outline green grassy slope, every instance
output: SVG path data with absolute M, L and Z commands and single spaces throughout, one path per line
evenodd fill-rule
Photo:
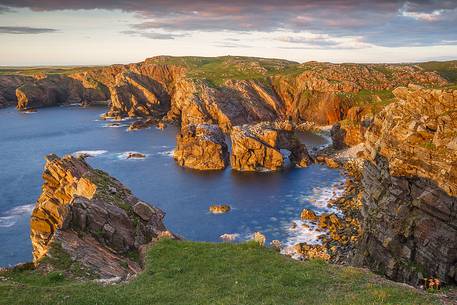
M 432 72 L 434 71 L 438 73 L 444 78 L 448 80 L 449 82 L 453 83 L 457 83 L 457 60 L 453 60 L 455 61 L 442 61 L 444 62 L 436 61 L 426 62 L 417 64 L 418 66 L 422 68 L 426 71 L 430 71 Z
M 389 282 L 364 270 L 354 268 L 331 265 L 321 261 L 298 262 L 251 243 L 238 245 L 230 244 L 183 242 L 164 240 L 151 249 L 148 255 L 146 270 L 135 279 L 128 283 L 105 287 L 91 282 L 85 283 L 69 280 L 56 273 L 46 276 L 38 274 L 34 271 L 17 271 L 2 274 L 0 279 L 0 304 L 76 304 L 80 305 L 87 304 L 158 304 L 162 305 L 193 304 L 256 304 L 308 304 L 361 304 L 365 305 L 374 304 L 438 304 L 433 295 L 421 293 L 402 285 Z

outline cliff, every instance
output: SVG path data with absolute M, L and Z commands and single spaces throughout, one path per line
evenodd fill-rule
M 231 166 L 234 170 L 243 171 L 247 171 L 278 170 L 284 167 L 284 157 L 281 152 L 281 148 L 287 150 L 291 153 L 288 157 L 292 164 L 298 167 L 307 167 L 312 161 L 304 144 L 301 144 L 294 134 L 294 126 L 288 121 L 283 122 L 264 122 L 252 125 L 244 125 L 233 128 L 231 135 L 232 149 L 230 158 Z
M 111 101 L 106 116 L 114 117 L 166 117 L 171 120 L 180 120 L 184 125 L 204 123 L 217 124 L 227 133 L 233 126 L 283 119 L 290 119 L 297 123 L 311 121 L 320 124 L 332 124 L 345 118 L 348 110 L 357 103 L 364 102 L 367 96 L 379 96 L 379 92 L 392 89 L 399 85 L 417 84 L 427 86 L 442 86 L 448 82 L 437 73 L 424 70 L 418 66 L 394 65 L 333 64 L 312 62 L 300 64 L 283 60 L 228 56 L 213 58 L 189 57 L 171 57 L 161 56 L 148 59 L 141 63 L 125 65 L 116 65 L 100 68 L 89 68 L 57 75 L 43 73 L 17 81 L 17 76 L 5 76 L 8 81 L 8 96 L 17 89 L 18 109 L 22 110 L 59 104 L 80 102 L 87 104 L 102 101 Z
M 457 151 L 457 90 L 428 90 L 415 86 L 397 88 L 393 92 L 397 101 L 386 107 L 376 118 L 366 133 L 366 158 L 363 173 L 363 234 L 358 261 L 385 274 L 390 278 L 420 285 L 424 277 L 436 277 L 445 282 L 457 282 L 457 276 Z
M 162 222 L 164 215 L 162 211 L 139 200 L 118 181 L 102 171 L 92 169 L 83 159 L 67 156 L 60 158 L 55 155 L 49 155 L 46 159 L 45 169 L 43 173 L 43 191 L 38 200 L 31 216 L 31 237 L 34 262 L 37 268 L 48 272 L 57 268 L 63 256 L 68 258 L 71 266 L 64 272 L 70 272 L 74 266 L 78 266 L 97 277 L 127 279 L 142 270 L 142 253 L 151 242 L 164 235 L 172 236 L 166 229 Z

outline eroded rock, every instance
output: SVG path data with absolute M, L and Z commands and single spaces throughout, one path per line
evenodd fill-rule
M 180 166 L 200 170 L 220 170 L 226 168 L 228 161 L 228 149 L 226 144 L 224 135 L 221 130 L 217 125 L 201 124 L 191 124 L 183 127 L 177 137 L 177 146 L 174 152 L 174 158 Z
M 70 156 L 60 158 L 55 155 L 49 155 L 46 159 L 45 169 L 43 173 L 43 191 L 37 202 L 31 218 L 31 235 L 34 261 L 38 268 L 45 270 L 52 270 L 52 253 L 58 250 L 92 272 L 98 277 L 105 278 L 119 277 L 125 279 L 141 271 L 141 261 L 134 259 L 144 246 L 156 239 L 167 231 L 162 221 L 164 216 L 162 211 L 139 200 L 118 181 L 102 171 L 92 169 L 83 159 Z
M 230 161 L 233 169 L 240 171 L 248 171 L 277 170 L 283 168 L 284 164 L 284 157 L 279 149 L 285 149 L 290 151 L 289 158 L 294 165 L 298 167 L 306 167 L 312 162 L 305 145 L 300 143 L 295 135 L 293 126 L 288 122 L 264 122 L 259 124 L 238 126 L 234 127 L 231 133 L 232 149 Z
M 390 278 L 416 284 L 423 277 L 434 277 L 446 282 L 456 282 L 457 240 L 457 214 L 455 209 L 457 205 L 457 151 L 448 145 L 456 135 L 457 125 L 457 90 L 429 90 L 416 87 L 394 89 L 397 101 L 389 105 L 375 118 L 372 126 L 366 133 L 366 156 L 368 160 L 365 164 L 363 172 L 363 186 L 365 190 L 363 198 L 363 232 L 359 261 L 385 274 Z

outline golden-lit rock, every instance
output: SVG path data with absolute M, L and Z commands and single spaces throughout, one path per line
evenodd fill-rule
M 166 229 L 162 222 L 164 215 L 162 211 L 139 200 L 118 181 L 102 171 L 92 169 L 83 159 L 70 156 L 60 158 L 55 155 L 49 155 L 46 159 L 45 169 L 43 175 L 43 191 L 36 204 L 31 217 L 31 238 L 33 249 L 33 256 L 35 265 L 42 270 L 52 270 L 52 259 L 45 260 L 44 257 L 52 258 L 51 251 L 63 251 L 78 263 L 100 277 L 118 277 L 125 279 L 141 271 L 140 262 L 129 259 L 129 253 L 140 252 L 141 248 L 159 237 Z
M 231 209 L 232 208 L 228 205 L 226 204 L 222 204 L 220 205 L 212 205 L 209 207 L 209 211 L 214 214 L 221 214 L 229 212 Z
M 253 236 L 253 240 L 261 246 L 264 246 L 266 241 L 266 239 L 265 235 L 260 232 L 255 232 Z
M 183 127 L 177 137 L 177 146 L 174 152 L 174 158 L 180 166 L 200 170 L 220 170 L 226 168 L 228 161 L 228 150 L 223 133 L 217 125 L 201 124 L 191 124 Z
M 315 212 L 311 210 L 304 208 L 306 209 L 303 209 L 300 216 L 302 220 L 306 220 L 315 221 L 319 218 L 318 217 L 315 213 Z

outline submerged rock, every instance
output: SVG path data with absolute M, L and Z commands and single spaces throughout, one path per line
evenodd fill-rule
M 58 252 L 69 257 L 71 261 L 76 262 L 100 278 L 111 278 L 118 277 L 125 279 L 141 271 L 142 262 L 138 260 L 139 254 L 145 246 L 152 242 L 167 231 L 162 221 L 164 216 L 162 211 L 143 202 L 138 199 L 118 181 L 102 171 L 92 169 L 83 159 L 67 156 L 60 158 L 55 155 L 49 155 L 46 159 L 45 169 L 43 173 L 43 191 L 38 200 L 31 216 L 31 235 L 34 262 L 37 267 L 43 270 L 53 270 L 53 253 Z
M 179 166 L 200 170 L 220 170 L 226 168 L 228 161 L 228 149 L 225 140 L 224 135 L 221 130 L 217 125 L 201 124 L 191 124 L 183 127 L 177 137 L 177 146 L 174 152 L 174 157 Z
M 147 156 L 145 154 L 137 152 L 132 152 L 128 154 L 127 159 L 143 159 Z

